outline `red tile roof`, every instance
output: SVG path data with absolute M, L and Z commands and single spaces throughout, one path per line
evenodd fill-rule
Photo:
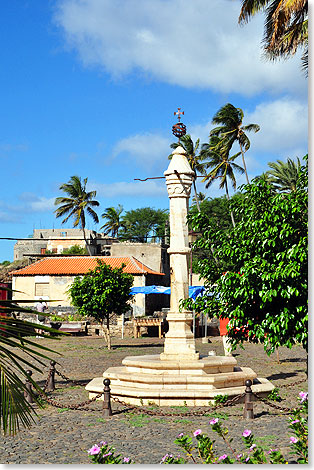
M 9 275 L 20 276 L 49 275 L 79 275 L 87 273 L 89 270 L 93 270 L 97 265 L 97 259 L 98 259 L 114 268 L 119 268 L 123 264 L 127 265 L 123 268 L 123 272 L 133 274 L 148 274 L 163 275 L 163 273 L 157 272 L 151 269 L 133 257 L 110 257 L 98 256 L 93 257 L 89 256 L 67 257 L 46 257 L 24 268 L 15 271 L 11 271 Z

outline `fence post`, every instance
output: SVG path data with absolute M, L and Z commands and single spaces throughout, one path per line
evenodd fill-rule
M 48 382 L 46 387 L 46 391 L 49 392 L 54 391 L 55 389 L 55 366 L 56 362 L 53 360 L 51 360 L 50 363 L 50 368 L 48 378 Z
M 104 392 L 103 409 L 103 413 L 105 417 L 109 417 L 112 416 L 112 412 L 110 398 L 110 389 L 109 384 L 110 386 L 110 381 L 109 379 L 105 379 L 103 380 L 104 388 Z
M 34 401 L 32 393 L 32 385 L 29 379 L 30 378 L 27 378 L 25 382 L 25 386 L 26 390 L 24 392 L 24 396 L 27 402 L 30 403 L 34 403 Z M 27 370 L 26 373 L 28 376 L 29 377 L 33 376 L 32 375 L 32 371 L 31 370 Z
M 253 393 L 251 388 L 252 382 L 251 380 L 246 380 L 245 383 L 246 387 L 245 390 L 244 407 L 243 418 L 248 419 L 254 419 L 253 404 Z

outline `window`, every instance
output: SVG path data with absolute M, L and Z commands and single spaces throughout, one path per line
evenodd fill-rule
M 43 297 L 44 296 L 49 296 L 49 283 L 35 283 L 35 296 Z

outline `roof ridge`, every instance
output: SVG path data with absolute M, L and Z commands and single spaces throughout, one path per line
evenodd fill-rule
M 146 272 L 151 271 L 155 271 L 156 273 L 156 271 L 145 264 L 141 261 L 140 261 L 136 258 L 133 256 L 131 256 L 133 263 L 138 267 L 144 271 L 144 267 L 146 268 Z M 143 266 L 138 266 L 137 262 L 138 263 L 142 265 Z M 136 263 L 133 262 L 135 261 Z

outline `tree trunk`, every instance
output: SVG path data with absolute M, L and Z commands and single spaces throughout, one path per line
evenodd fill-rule
M 195 184 L 196 174 L 195 177 L 193 180 L 193 186 L 195 194 L 195 199 L 198 211 L 200 212 L 200 207 L 199 203 L 198 196 L 196 188 L 196 182 Z
M 108 350 L 111 350 L 111 339 L 109 325 L 109 315 L 106 320 L 106 326 L 105 326 L 103 321 L 100 321 L 101 326 L 104 333 L 105 341 L 106 341 Z
M 85 241 L 86 245 L 86 246 L 89 256 L 92 256 L 91 249 L 91 248 L 87 241 L 85 230 L 85 229 L 82 225 L 83 237 Z
M 230 200 L 229 192 L 228 191 L 227 180 L 225 180 L 225 185 L 226 193 L 228 201 Z M 234 228 L 235 226 L 235 224 L 233 212 L 231 209 L 230 213 L 233 226 Z
M 244 155 L 243 149 L 241 144 L 239 144 L 240 146 L 240 148 L 242 156 L 243 165 L 247 181 L 247 184 L 250 184 L 249 178 L 248 177 L 246 165 Z

